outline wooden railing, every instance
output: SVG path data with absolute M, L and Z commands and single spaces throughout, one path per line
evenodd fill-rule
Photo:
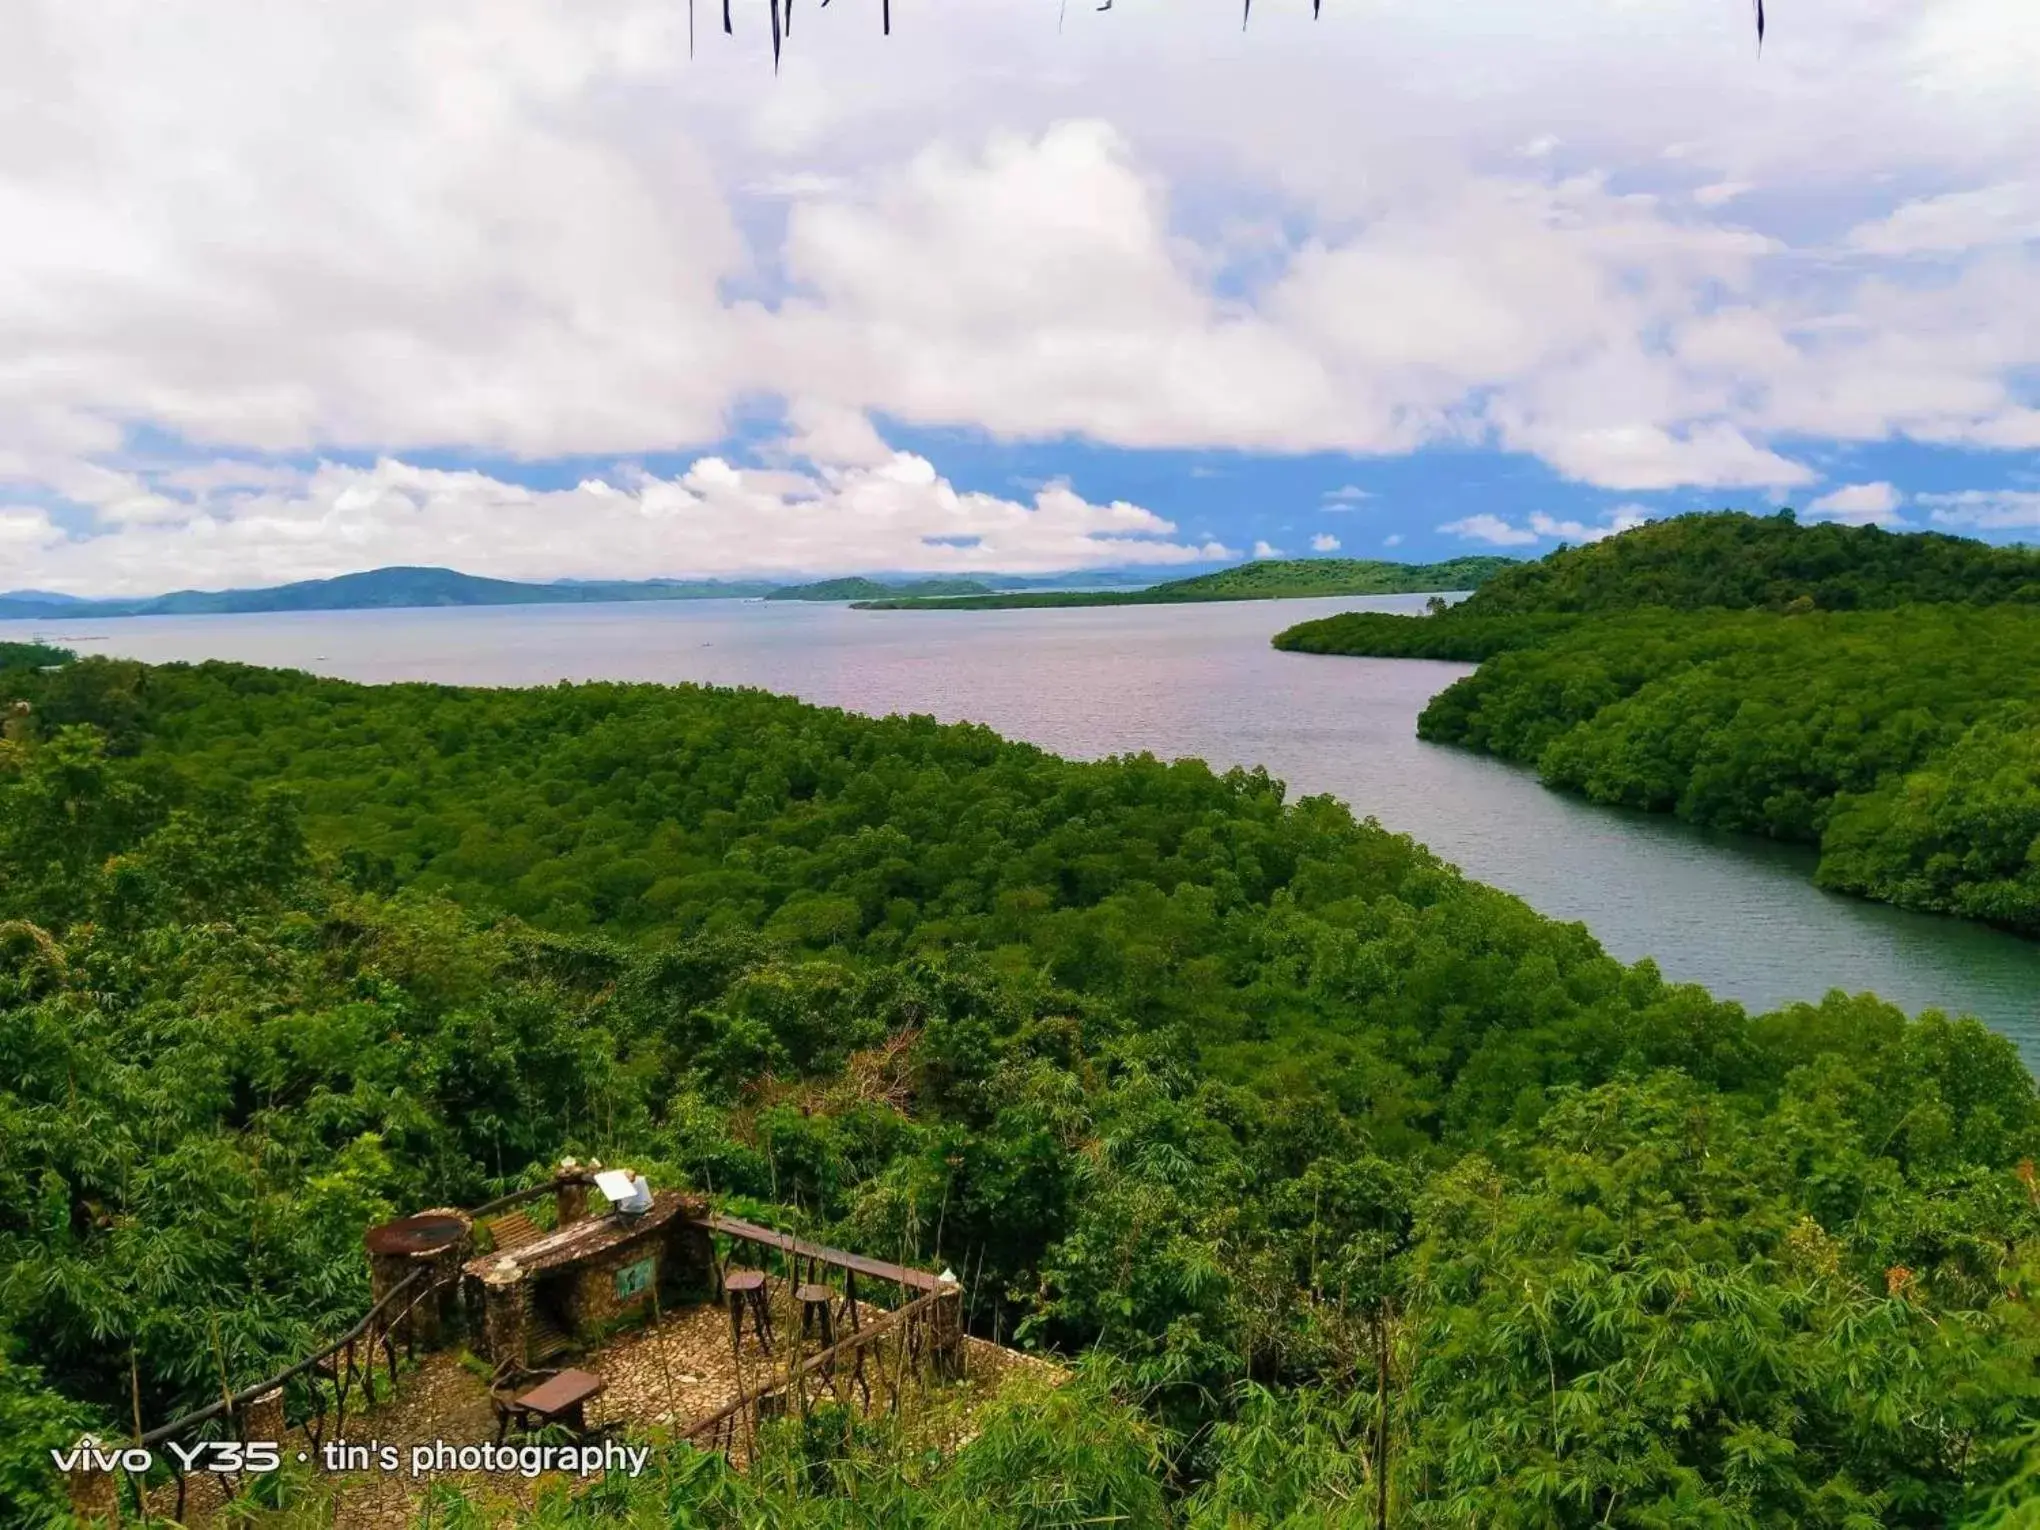
M 224 1417 L 245 1444 L 249 1406 L 295 1382 L 302 1382 L 307 1403 L 299 1425 L 316 1454 L 325 1443 L 329 1384 L 331 1388 L 332 1435 L 342 1435 L 351 1394 L 357 1390 L 370 1400 L 379 1349 L 392 1387 L 397 1379 L 400 1344 L 406 1361 L 416 1357 L 411 1316 L 424 1301 L 436 1299 L 456 1277 L 420 1268 L 392 1288 L 349 1330 L 320 1349 L 270 1377 L 140 1435 L 137 1444 L 147 1448 L 189 1436 Z M 189 1478 L 175 1451 L 168 1455 L 177 1490 L 173 1519 L 183 1519 Z M 137 1499 L 137 1509 L 146 1513 L 146 1484 L 123 1472 Z M 238 1493 L 238 1483 L 217 1473 L 229 1499 Z
M 711 1233 L 776 1251 L 795 1278 L 800 1267 L 841 1269 L 851 1312 L 862 1312 L 855 1282 L 859 1276 L 897 1286 L 905 1304 L 862 1321 L 838 1342 L 795 1363 L 763 1385 L 744 1390 L 728 1405 L 687 1427 L 683 1436 L 729 1454 L 740 1427 L 749 1432 L 763 1407 L 792 1390 L 807 1405 L 806 1383 L 817 1374 L 833 1377 L 843 1365 L 870 1402 L 867 1361 L 893 1335 L 901 1337 L 908 1362 L 918 1369 L 944 1302 L 959 1299 L 959 1287 L 925 1271 L 821 1245 L 738 1218 L 713 1213 L 704 1220 Z M 393 1386 L 398 1376 L 399 1346 L 407 1360 L 415 1357 L 413 1312 L 460 1279 L 458 1270 L 443 1273 L 420 1267 L 392 1288 L 344 1334 L 277 1373 L 142 1434 L 136 1443 L 145 1448 L 182 1440 L 223 1419 L 245 1443 L 250 1405 L 295 1384 L 302 1388 L 297 1424 L 317 1454 L 328 1436 L 343 1434 L 351 1397 L 357 1392 L 372 1401 L 379 1352 Z M 479 1229 L 484 1218 L 556 1192 L 563 1176 L 486 1201 L 467 1213 Z M 183 1519 L 188 1477 L 174 1452 L 167 1452 L 177 1489 L 174 1518 Z M 143 1517 L 147 1517 L 147 1484 L 122 1469 Z M 893 1384 L 890 1405 L 896 1407 L 901 1376 L 880 1378 Z M 231 1499 L 239 1489 L 222 1476 L 221 1487 Z M 570 1179 L 592 1185 L 593 1176 L 584 1173 Z M 952 1317 L 939 1331 L 957 1329 Z
M 909 1373 L 918 1375 L 921 1362 L 930 1347 L 928 1332 L 940 1302 L 958 1299 L 957 1289 L 937 1280 L 936 1287 L 899 1308 L 886 1312 L 824 1349 L 797 1361 L 766 1383 L 740 1392 L 730 1403 L 685 1427 L 681 1437 L 703 1448 L 733 1457 L 741 1444 L 747 1452 L 759 1419 L 771 1401 L 793 1393 L 803 1413 L 809 1404 L 807 1382 L 817 1374 L 832 1380 L 847 1370 L 850 1385 L 860 1386 L 867 1411 L 872 1404 L 867 1364 L 868 1355 L 897 1333 L 904 1349 L 902 1362 L 890 1376 L 881 1369 L 880 1384 L 890 1409 L 897 1410 L 904 1380 Z
M 477 1224 L 484 1218 L 495 1215 L 517 1205 L 553 1194 L 563 1184 L 579 1184 L 592 1187 L 595 1182 L 591 1172 L 559 1173 L 536 1185 L 507 1193 L 468 1210 L 466 1214 Z
M 928 1272 L 831 1248 L 733 1217 L 712 1213 L 706 1220 L 712 1232 L 779 1251 L 788 1261 L 801 1260 L 888 1282 L 926 1294 L 954 1289 L 953 1285 Z

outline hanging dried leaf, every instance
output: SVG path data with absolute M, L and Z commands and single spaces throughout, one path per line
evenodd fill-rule
M 781 0 L 770 0 L 772 17 L 774 70 L 778 73 L 784 41 L 790 40 L 793 0 L 784 0 L 784 14 L 780 13 Z M 1758 48 L 1760 53 L 1766 37 L 1767 23 L 1765 0 L 1753 0 Z M 891 0 L 881 0 L 883 34 L 891 36 Z M 731 0 L 723 0 L 723 29 L 726 35 L 733 35 Z M 1242 31 L 1248 30 L 1251 21 L 1252 0 L 1242 0 Z M 688 0 L 690 57 L 693 53 L 694 15 L 695 0 Z M 1062 31 L 1068 0 L 1059 0 L 1058 33 Z M 1321 19 L 1322 0 L 1310 0 L 1313 21 Z M 1103 0 L 1095 8 L 1102 13 L 1114 9 L 1114 0 Z M 819 0 L 820 7 L 826 9 L 832 0 Z

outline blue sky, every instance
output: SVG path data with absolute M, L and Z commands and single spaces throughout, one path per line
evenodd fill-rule
M 2040 36 L 2019 0 L 1798 0 L 1757 59 L 1744 7 L 1727 0 L 1470 0 L 1445 8 L 1267 4 L 1243 34 L 1230 0 L 1131 0 L 1057 21 L 1047 0 L 903 11 L 890 41 L 849 3 L 816 14 L 773 76 L 760 0 L 738 0 L 736 39 L 705 28 L 688 58 L 684 9 L 664 0 L 446 0 L 428 14 L 394 0 L 112 0 L 88 8 L 28 0 L 0 85 L 13 102 L 0 178 L 0 585 L 98 593 L 270 583 L 404 561 L 521 578 L 1208 566 L 1266 549 L 1426 559 L 1494 549 L 1526 556 L 1666 513 L 1733 505 L 2022 541 L 2040 535 Z

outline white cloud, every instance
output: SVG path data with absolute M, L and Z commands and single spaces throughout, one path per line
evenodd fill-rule
M 1528 526 L 1518 526 L 1498 516 L 1485 512 L 1437 527 L 1439 531 L 1497 546 L 1524 546 L 1546 539 L 1574 543 L 1594 542 L 1644 524 L 1651 517 L 1643 506 L 1625 505 L 1612 510 L 1600 523 L 1592 524 L 1570 519 L 1560 519 L 1541 512 L 1530 514 Z
M 821 466 L 871 467 L 887 461 L 893 453 L 864 413 L 816 400 L 798 399 L 788 408 L 790 431 L 780 448 L 790 455 Z
M 1704 208 L 1712 209 L 1720 207 L 1754 189 L 1750 183 L 1737 181 L 1719 181 L 1697 188 L 1692 194 L 1693 200 Z
M 1283 551 L 1264 540 L 1256 540 L 1253 545 L 1252 557 L 1256 559 L 1266 559 L 1279 558 L 1283 556 Z
M 1466 539 L 1498 546 L 1527 545 L 1538 541 L 1538 534 L 1534 531 L 1516 527 L 1492 514 L 1482 513 L 1438 526 L 1439 531 Z
M 1094 120 L 1058 123 L 1036 138 L 998 133 L 976 154 L 931 147 L 864 200 L 796 205 L 787 230 L 787 263 L 800 291 L 761 333 L 762 358 L 809 389 L 921 424 L 980 426 L 1003 436 L 1088 435 L 1125 445 L 1157 447 L 1201 443 L 1299 447 L 1391 437 L 1382 421 L 1341 427 L 1330 375 L 1309 347 L 1262 317 L 1230 313 L 1183 259 L 1169 230 L 1166 194 L 1117 128 Z
M 1507 433 L 1514 442 L 1535 451 L 1567 476 L 1605 488 L 1636 491 L 1661 490 L 1684 486 L 1731 487 L 1781 487 L 1814 481 L 1812 470 L 1751 442 L 1741 429 L 1716 422 L 1679 435 L 1656 426 L 1632 425 L 1561 430 L 1530 424 Z
M 62 539 L 62 532 L 51 520 L 47 512 L 38 508 L 20 507 L 0 507 L 0 548 L 13 557 L 20 557 Z
M 1356 485 L 1349 484 L 1332 490 L 1326 490 L 1322 496 L 1322 508 L 1328 511 L 1348 509 L 1376 496 L 1372 492 Z
M 1401 533 L 1393 533 L 1383 539 L 1383 546 L 1389 548 L 1400 546 L 1405 539 Z
M 221 445 L 261 448 L 459 446 L 526 455 L 639 449 L 719 436 L 733 389 L 748 380 L 739 331 L 717 288 L 749 260 L 703 144 L 692 135 L 622 135 L 599 122 L 603 97 L 670 78 L 675 56 L 638 6 L 600 20 L 562 5 L 455 0 L 428 13 L 385 0 L 336 7 L 226 0 L 193 9 L 117 2 L 94 11 L 30 0 L 12 16 L 0 97 L 9 101 L 0 151 L 0 356 L 0 418 L 31 402 L 54 424 L 129 419 Z
M 40 511 L 0 512 L 0 544 L 9 550 L 10 582 L 80 593 L 144 593 L 188 585 L 253 585 L 327 576 L 379 563 L 449 565 L 470 572 L 511 578 L 818 573 L 879 569 L 943 572 L 982 570 L 1046 571 L 1117 564 L 1177 564 L 1236 556 L 1220 543 L 1178 540 L 1173 523 L 1130 503 L 1091 504 L 1064 484 L 1048 484 L 1027 503 L 956 490 L 921 456 L 896 452 L 870 466 L 748 470 L 709 456 L 671 479 L 640 473 L 587 478 L 572 489 L 541 492 L 478 473 L 424 468 L 389 457 L 366 469 L 325 463 L 283 488 L 199 498 L 183 522 L 131 526 L 118 534 L 65 540 Z
M 1625 506 L 1618 508 L 1600 523 L 1591 525 L 1577 520 L 1555 518 L 1543 513 L 1532 513 L 1529 526 L 1538 537 L 1553 538 L 1572 543 L 1586 543 L 1598 541 L 1645 524 L 1650 517 L 1642 507 Z
M 1938 524 L 1974 530 L 2040 529 L 2040 491 L 2000 489 L 1918 494 L 1915 500 L 1931 507 L 1931 518 Z
M 2040 193 L 2030 147 L 2040 139 L 2040 38 L 2025 0 L 1821 0 L 1777 24 L 1762 64 L 1722 0 L 1551 0 L 1529 20 L 1517 0 L 1396 8 L 1269 9 L 1244 36 L 1218 11 L 1132 0 L 1056 29 L 1036 0 L 994 0 L 903 17 L 888 41 L 844 11 L 810 13 L 776 80 L 755 15 L 732 43 L 706 23 L 690 63 L 686 9 L 665 0 L 451 0 L 426 8 L 385 0 L 210 0 L 196 6 L 18 0 L 0 66 L 0 480 L 138 547 L 200 549 L 235 499 L 290 499 L 289 470 L 240 462 L 248 454 L 354 451 L 445 460 L 698 452 L 759 396 L 792 399 L 781 461 L 879 472 L 891 460 L 873 417 L 1037 439 L 1075 434 L 1118 445 L 1396 454 L 1429 443 L 1502 446 L 1604 489 L 1784 489 L 1816 481 L 1780 442 L 1907 438 L 1998 451 L 2040 447 Z M 122 448 L 133 428 L 183 437 L 220 460 L 175 480 Z
M 1889 525 L 1904 524 L 1897 512 L 1904 498 L 1890 482 L 1876 481 L 1842 486 L 1812 501 L 1805 509 L 1809 516 L 1847 521 L 1852 523 Z
M 1915 199 L 1882 218 L 1859 224 L 1847 232 L 1843 243 L 1851 249 L 1870 254 L 1896 256 L 1956 254 L 1996 245 L 2017 245 L 2040 240 L 2040 179 L 2029 179 Z
M 1310 545 L 1314 551 L 1322 553 L 1336 551 L 1341 547 L 1340 539 L 1335 536 L 1325 533 L 1320 533 L 1312 536 Z

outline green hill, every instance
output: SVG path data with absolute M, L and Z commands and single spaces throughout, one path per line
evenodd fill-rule
M 1819 846 L 1821 885 L 1912 908 L 1963 915 L 2040 937 L 2040 680 L 2040 553 L 1934 534 L 1902 534 L 1731 513 L 1677 517 L 1507 571 L 1458 605 L 1427 617 L 1351 612 L 1282 631 L 1274 646 L 1295 652 L 1476 661 L 1482 668 L 1436 696 L 1419 719 L 1418 734 L 1535 766 L 1546 783 L 1604 803 L 1673 814 L 1697 824 Z
M 761 1426 L 741 1474 L 655 1430 L 651 1469 L 554 1496 L 526 1524 L 944 1530 L 1373 1528 L 1385 1483 L 1391 1527 L 2004 1527 L 2039 1488 L 2040 1094 L 2009 1040 L 1976 1024 L 1841 994 L 1760 1016 L 1607 955 L 1582 925 L 1553 922 L 1327 797 L 1290 798 L 1266 773 L 1139 756 L 1083 763 L 924 716 L 863 717 L 750 690 L 642 685 L 366 686 L 238 665 L 0 664 L 0 1385 L 0 1526 L 71 1524 L 50 1449 L 130 1434 L 274 1371 L 359 1321 L 371 1298 L 361 1231 L 399 1209 L 472 1204 L 545 1179 L 563 1154 L 623 1164 L 819 1242 L 960 1272 L 973 1333 L 1093 1359 L 1067 1388 L 1006 1394 L 966 1443 L 836 1398 Z M 231 1522 L 283 1529 L 364 1522 L 291 1474 L 250 1486 Z M 440 1500 L 432 1525 L 511 1524 L 509 1512 Z M 391 1357 L 398 1405 L 430 1378 Z
M 2040 603 L 2040 550 L 2000 547 L 1934 532 L 1892 533 L 1877 527 L 1799 523 L 1786 511 L 1763 517 L 1737 512 L 1696 513 L 1660 520 L 1589 545 L 1564 549 L 1534 562 L 1518 564 L 1487 584 L 1453 613 L 1455 618 L 1542 612 L 1577 614 L 1658 606 L 1676 609 L 1781 609 L 1802 599 L 1825 611 L 1883 608 L 1917 602 Z
M 1511 564 L 1437 619 L 1373 613 L 1344 614 L 1297 625 L 1275 636 L 1276 648 L 1313 653 L 1476 660 L 1536 642 L 1579 618 L 1648 608 L 1794 611 L 1887 609 L 1912 603 L 2040 604 L 2040 549 L 2003 547 L 1937 533 L 1893 533 L 1874 527 L 1798 523 L 1790 510 L 1763 517 L 1737 512 L 1696 513 L 1658 521 L 1586 546 L 1561 549 L 1534 562 Z
M 863 577 L 846 577 L 812 583 L 777 588 L 763 598 L 773 601 L 800 601 L 819 602 L 866 601 L 898 597 L 934 597 L 988 595 L 994 592 L 988 584 L 968 579 L 931 579 L 890 584 Z
M 1260 560 L 1207 574 L 1165 582 L 1134 591 L 1042 591 L 996 594 L 954 599 L 889 599 L 860 602 L 860 609 L 982 609 L 1157 604 L 1472 590 L 1515 564 L 1513 559 L 1477 555 L 1434 564 L 1413 564 L 1381 560 L 1327 559 Z

